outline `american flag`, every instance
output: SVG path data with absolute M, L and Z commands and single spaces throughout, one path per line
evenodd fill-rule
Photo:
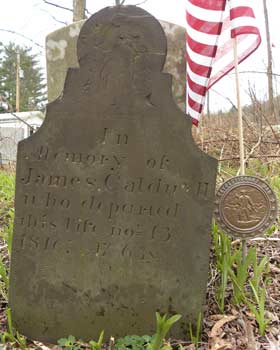
M 261 42 L 261 37 L 252 6 L 253 0 L 187 0 L 186 13 L 187 26 L 186 47 L 187 76 L 186 97 L 186 112 L 193 118 L 193 124 L 197 125 L 201 115 L 207 90 L 227 73 L 234 68 L 233 38 L 236 38 L 238 54 L 238 63 L 242 62 L 248 56 L 257 49 Z

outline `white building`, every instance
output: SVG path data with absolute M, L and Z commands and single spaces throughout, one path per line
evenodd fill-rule
M 41 125 L 43 121 L 44 117 L 43 113 L 38 111 L 32 111 L 30 112 L 2 113 L 0 115 L 0 164 L 7 164 L 16 161 L 17 145 L 19 141 L 29 136 L 37 130 Z

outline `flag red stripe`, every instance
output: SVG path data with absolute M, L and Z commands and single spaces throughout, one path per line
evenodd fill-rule
M 189 2 L 196 6 L 197 6 L 206 10 L 213 10 L 220 11 L 224 11 L 226 3 L 226 0 L 189 0 Z
M 245 17 L 243 16 L 249 17 L 251 17 L 255 18 L 254 13 L 252 8 L 247 6 L 241 6 L 237 7 L 230 9 L 230 18 L 232 19 L 240 17 Z
M 209 22 L 205 23 L 205 21 L 199 19 L 193 16 L 189 13 L 187 13 L 186 16 L 187 23 L 194 29 L 203 33 L 208 34 L 217 35 L 217 33 L 220 33 L 222 26 L 222 22 Z
M 202 112 L 203 105 L 195 101 L 188 95 L 188 103 L 191 108 L 197 112 L 200 113 Z
M 240 26 L 242 27 L 234 28 L 231 31 L 231 37 L 233 38 L 240 35 L 252 34 L 259 35 L 259 29 L 255 27 L 251 26 Z
M 208 77 L 209 79 L 211 72 L 211 68 L 208 66 L 201 65 L 197 63 L 195 63 L 189 56 L 187 52 L 186 56 L 187 62 L 192 72 L 196 74 L 204 77 Z
M 192 118 L 192 124 L 196 126 L 198 126 L 198 120 L 194 118 Z
M 187 38 L 187 43 L 191 50 L 201 55 L 209 57 L 215 57 L 216 52 L 217 50 L 217 46 L 211 45 L 206 45 L 198 42 L 193 39 L 189 36 Z
M 197 94 L 200 95 L 204 96 L 206 94 L 207 88 L 206 86 L 203 86 L 197 83 L 193 82 L 193 81 L 189 76 L 188 81 L 188 85 L 191 90 Z

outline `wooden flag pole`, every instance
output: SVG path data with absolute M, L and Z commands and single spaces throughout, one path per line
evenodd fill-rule
M 238 59 L 237 39 L 236 37 L 233 39 L 234 57 L 235 74 L 236 88 L 237 101 L 238 117 L 238 124 L 239 142 L 240 164 L 240 175 L 245 175 L 244 148 L 244 141 L 243 124 L 242 109 L 241 105 L 240 84 L 239 80 Z M 246 240 L 242 240 L 242 260 L 244 264 L 247 253 L 247 247 Z
M 234 52 L 234 60 L 235 72 L 236 90 L 237 100 L 238 118 L 238 122 L 239 142 L 240 164 L 240 175 L 245 175 L 244 153 L 244 145 L 243 124 L 243 120 L 241 103 L 240 88 L 239 76 L 238 63 L 237 38 L 236 40 L 236 36 L 233 40 Z

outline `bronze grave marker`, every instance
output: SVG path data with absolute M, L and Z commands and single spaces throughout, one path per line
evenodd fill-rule
M 216 215 L 218 225 L 230 235 L 236 238 L 245 239 L 252 238 L 260 235 L 266 231 L 276 220 L 278 211 L 277 198 L 270 186 L 263 180 L 257 177 L 251 176 L 245 176 L 237 176 L 226 181 L 219 189 L 216 196 L 215 207 L 215 217 Z
M 46 118 L 39 131 L 19 144 L 17 167 L 14 231 L 11 270 L 10 302 L 14 323 L 19 331 L 31 338 L 52 342 L 71 334 L 85 340 L 97 338 L 101 330 L 105 329 L 105 335 L 118 337 L 128 334 L 152 334 L 155 329 L 155 311 L 171 314 L 180 313 L 184 316 L 173 329 L 172 336 L 187 337 L 189 322 L 195 323 L 204 303 L 207 280 L 211 221 L 214 199 L 217 161 L 198 150 L 191 136 L 191 121 L 177 107 L 173 100 L 171 90 L 171 75 L 161 73 L 166 54 L 166 38 L 160 25 L 150 14 L 139 8 L 131 6 L 105 8 L 92 16 L 84 25 L 79 36 L 77 47 L 79 67 L 68 71 L 63 96 L 48 105 Z

